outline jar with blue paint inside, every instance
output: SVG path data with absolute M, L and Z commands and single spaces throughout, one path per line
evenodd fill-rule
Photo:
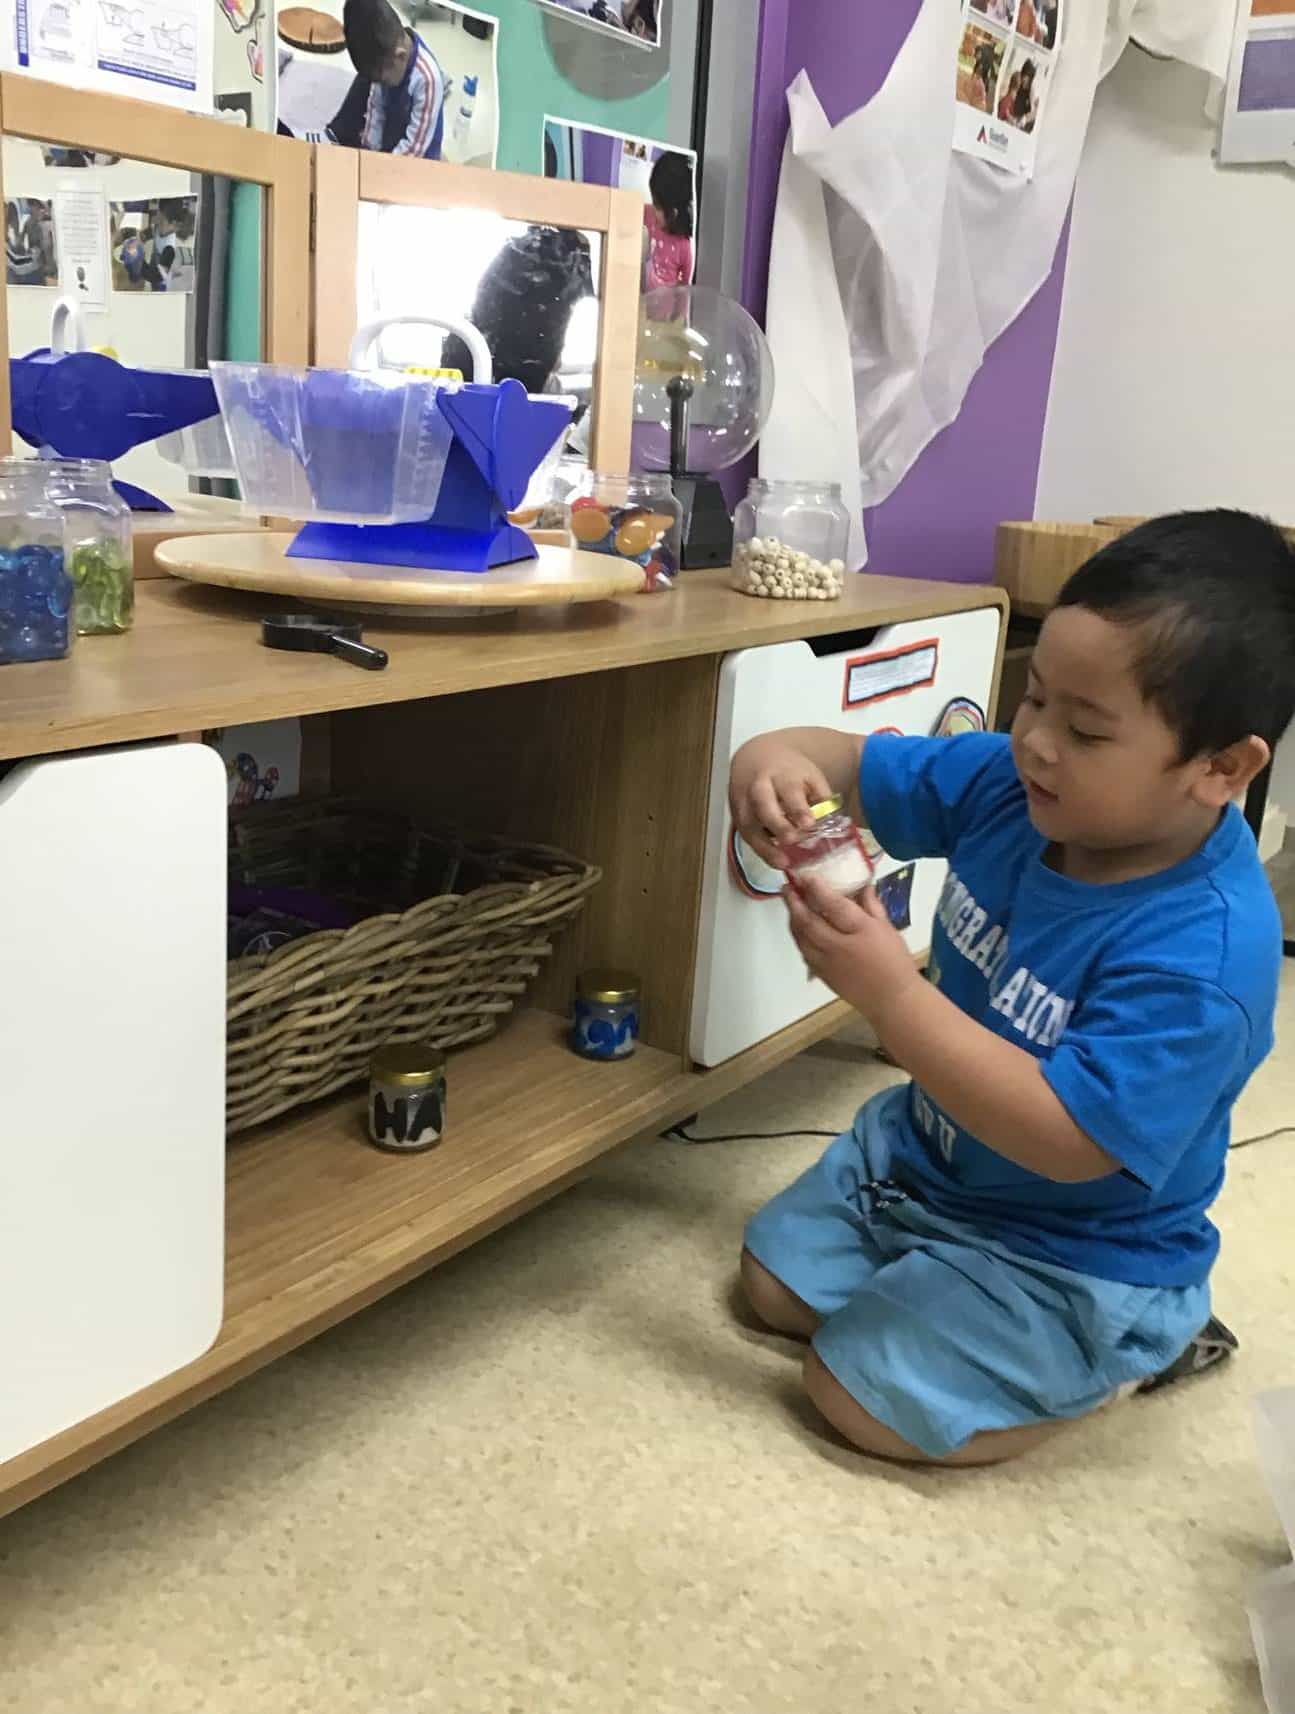
M 598 1060 L 614 1060 L 626 1058 L 634 1053 L 639 1037 L 640 985 L 637 976 L 623 970 L 595 969 L 583 973 L 578 980 L 574 1008 L 571 1044 L 575 1051 L 585 1057 Z
M 65 564 L 63 515 L 48 493 L 48 466 L 36 458 L 0 458 L 0 665 L 58 659 L 67 655 L 76 634 L 72 620 L 73 582 Z

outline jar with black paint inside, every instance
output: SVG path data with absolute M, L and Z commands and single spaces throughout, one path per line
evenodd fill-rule
M 446 1057 L 442 1051 L 424 1044 L 390 1043 L 374 1051 L 370 1064 L 369 1107 L 369 1130 L 371 1139 L 379 1148 L 402 1153 L 422 1152 L 439 1144 L 444 1136 L 447 1092 Z

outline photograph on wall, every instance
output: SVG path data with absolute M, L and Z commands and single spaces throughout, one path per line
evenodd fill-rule
M 44 166 L 62 169 L 102 168 L 118 164 L 121 159 L 119 155 L 98 151 L 42 144 L 40 148 Z
M 213 0 L 216 10 L 214 53 L 214 87 L 216 106 L 224 113 L 237 112 L 250 128 L 273 130 L 276 59 L 273 49 L 274 11 L 272 0 Z
M 1224 164 L 1295 163 L 1295 0 L 1241 0 L 1237 15 L 1221 126 L 1219 158 Z
M 6 199 L 6 276 L 8 285 L 56 286 L 59 281 L 52 206 L 48 200 L 28 198 Z
M 547 10 L 560 13 L 576 23 L 614 34 L 640 47 L 653 48 L 660 44 L 664 11 L 669 0 L 533 0 Z
M 213 104 L 212 65 L 214 19 L 211 0 L 168 0 L 165 6 L 133 0 L 14 0 L 11 22 L 16 68 L 53 82 L 156 101 L 192 111 L 210 112 Z
M 957 64 L 954 148 L 986 161 L 1014 175 L 1028 178 L 1033 174 L 1038 132 L 1061 47 L 1061 0 L 964 0 Z
M 189 292 L 194 289 L 197 210 L 197 196 L 181 196 L 109 202 L 109 244 L 112 287 L 117 292 Z
M 461 6 L 423 0 L 321 0 L 320 6 L 287 6 L 276 13 L 277 130 L 317 144 L 328 143 L 475 166 L 493 167 L 497 154 L 499 118 L 497 63 L 498 20 Z
M 642 197 L 644 205 L 643 254 L 640 288 L 645 292 L 661 287 L 692 284 L 695 262 L 696 158 L 691 150 L 671 148 L 643 138 L 546 116 L 543 123 L 544 176 L 633 191 Z

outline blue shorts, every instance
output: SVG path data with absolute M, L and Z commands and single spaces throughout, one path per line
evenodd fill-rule
M 1209 1285 L 1170 1288 L 1135 1286 L 1107 1281 L 1013 1253 L 964 1224 L 937 1217 L 918 1202 L 868 1188 L 887 1182 L 894 1131 L 907 1094 L 904 1085 L 874 1097 L 819 1161 L 752 1218 L 745 1244 L 759 1262 L 823 1318 L 812 1344 L 825 1366 L 864 1409 L 929 1457 L 946 1456 L 981 1432 L 1085 1415 L 1123 1385 L 1151 1376 L 1176 1359 L 1210 1317 Z

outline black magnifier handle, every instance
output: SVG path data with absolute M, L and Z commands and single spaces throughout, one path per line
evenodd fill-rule
M 381 670 L 387 667 L 390 659 L 386 651 L 336 633 L 328 639 L 329 651 L 346 660 L 369 670 Z

